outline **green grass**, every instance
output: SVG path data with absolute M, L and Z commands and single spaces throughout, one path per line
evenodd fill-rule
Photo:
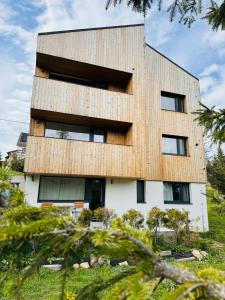
M 209 228 L 209 232 L 203 235 L 218 242 L 225 243 L 225 217 L 223 213 L 219 213 L 218 210 L 218 208 L 220 204 L 215 203 L 212 199 L 211 197 L 213 193 L 213 191 L 212 189 L 208 189 L 207 192 L 208 197 L 207 202 L 208 208 Z
M 41 269 L 40 274 L 33 277 L 29 279 L 25 284 L 22 290 L 23 300 L 52 300 L 59 299 L 61 288 L 63 271 L 54 271 L 45 269 Z M 109 278 L 115 275 L 119 272 L 120 267 L 102 267 L 90 269 L 81 269 L 71 270 L 66 284 L 66 292 L 76 293 L 80 291 L 84 287 L 94 281 Z M 0 294 L 0 299 L 9 300 L 15 299 L 8 296 L 6 290 L 1 296 Z M 3 296 L 6 298 L 1 298 Z

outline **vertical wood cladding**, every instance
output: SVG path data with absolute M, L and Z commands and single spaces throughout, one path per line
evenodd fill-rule
M 128 132 L 124 134 L 117 129 L 110 131 L 108 135 L 108 144 L 100 145 L 96 143 L 89 143 L 74 141 L 65 141 L 36 137 L 32 137 L 28 140 L 26 164 L 25 169 L 27 173 L 56 174 L 114 177 L 141 178 L 148 180 L 156 180 L 190 182 L 206 182 L 205 165 L 202 135 L 202 130 L 194 120 L 195 116 L 191 113 L 198 108 L 199 92 L 199 81 L 144 43 L 144 26 L 136 26 L 86 31 L 39 35 L 37 52 L 122 71 L 132 73 L 128 94 L 109 91 L 52 80 L 45 78 L 35 78 L 34 83 L 32 101 L 32 109 L 60 112 L 66 114 L 71 114 L 133 123 Z M 162 155 L 162 134 L 185 136 L 188 140 L 188 157 L 183 157 L 167 155 Z M 160 99 L 161 91 L 181 94 L 185 95 L 185 105 L 186 113 L 182 113 L 160 110 Z M 31 135 L 41 135 L 41 131 L 36 125 L 32 125 Z M 36 74 L 42 77 L 48 77 L 38 69 Z M 40 155 L 40 161 L 37 160 L 36 155 Z

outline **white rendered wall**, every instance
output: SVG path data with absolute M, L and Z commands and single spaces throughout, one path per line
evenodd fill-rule
M 133 180 L 115 179 L 112 180 L 106 180 L 105 207 L 109 208 L 114 209 L 116 213 L 120 216 L 128 210 L 133 208 L 145 214 L 154 207 L 158 207 L 164 210 L 174 208 L 187 211 L 189 212 L 189 217 L 191 221 L 192 228 L 196 230 L 203 231 L 208 231 L 208 218 L 206 201 L 205 190 L 205 184 L 190 183 L 190 196 L 191 204 L 186 205 L 176 204 L 164 204 L 163 197 L 163 182 L 155 181 L 146 181 L 145 196 L 146 203 L 141 204 L 137 202 L 136 181 Z
M 190 196 L 191 204 L 186 205 L 174 204 L 164 204 L 163 197 L 163 182 L 157 181 L 145 181 L 145 195 L 146 203 L 141 204 L 137 202 L 136 180 L 118 179 L 106 179 L 105 203 L 105 207 L 114 209 L 116 214 L 120 216 L 128 210 L 133 208 L 145 214 L 154 207 L 158 207 L 164 210 L 172 208 L 176 208 L 181 210 L 185 210 L 189 212 L 189 216 L 192 222 L 193 229 L 201 231 L 208 231 L 208 218 L 206 201 L 205 190 L 205 184 L 190 183 Z M 40 176 L 26 176 L 25 189 L 27 204 L 34 206 L 39 206 L 42 204 L 37 202 Z M 61 202 L 54 205 L 64 205 L 73 206 L 73 203 L 66 203 Z M 88 207 L 88 203 L 85 203 L 85 207 Z

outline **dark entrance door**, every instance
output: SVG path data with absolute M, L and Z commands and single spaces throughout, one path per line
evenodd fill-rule
M 89 209 L 94 210 L 98 208 L 99 207 L 104 207 L 105 187 L 105 180 L 103 179 L 87 179 L 86 182 L 86 187 L 85 198 L 86 202 L 89 202 Z

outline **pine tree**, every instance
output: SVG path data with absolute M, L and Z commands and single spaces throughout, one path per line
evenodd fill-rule
M 179 22 L 190 27 L 192 23 L 196 20 L 197 16 L 201 14 L 203 9 L 203 0 L 174 0 L 167 8 L 167 12 L 169 13 L 170 21 L 174 20 L 176 16 L 179 16 Z M 225 29 L 225 0 L 220 5 L 215 1 L 211 0 L 210 6 L 204 7 L 208 10 L 204 17 L 212 27 L 213 30 L 217 30 L 221 27 L 222 30 Z M 146 17 L 147 12 L 152 8 L 153 4 L 158 3 L 158 9 L 161 10 L 162 8 L 162 4 L 168 2 L 161 0 L 126 0 L 128 6 L 131 6 L 132 10 L 141 13 Z M 116 6 L 125 1 L 122 0 L 107 0 L 106 5 L 106 10 L 112 5 Z

